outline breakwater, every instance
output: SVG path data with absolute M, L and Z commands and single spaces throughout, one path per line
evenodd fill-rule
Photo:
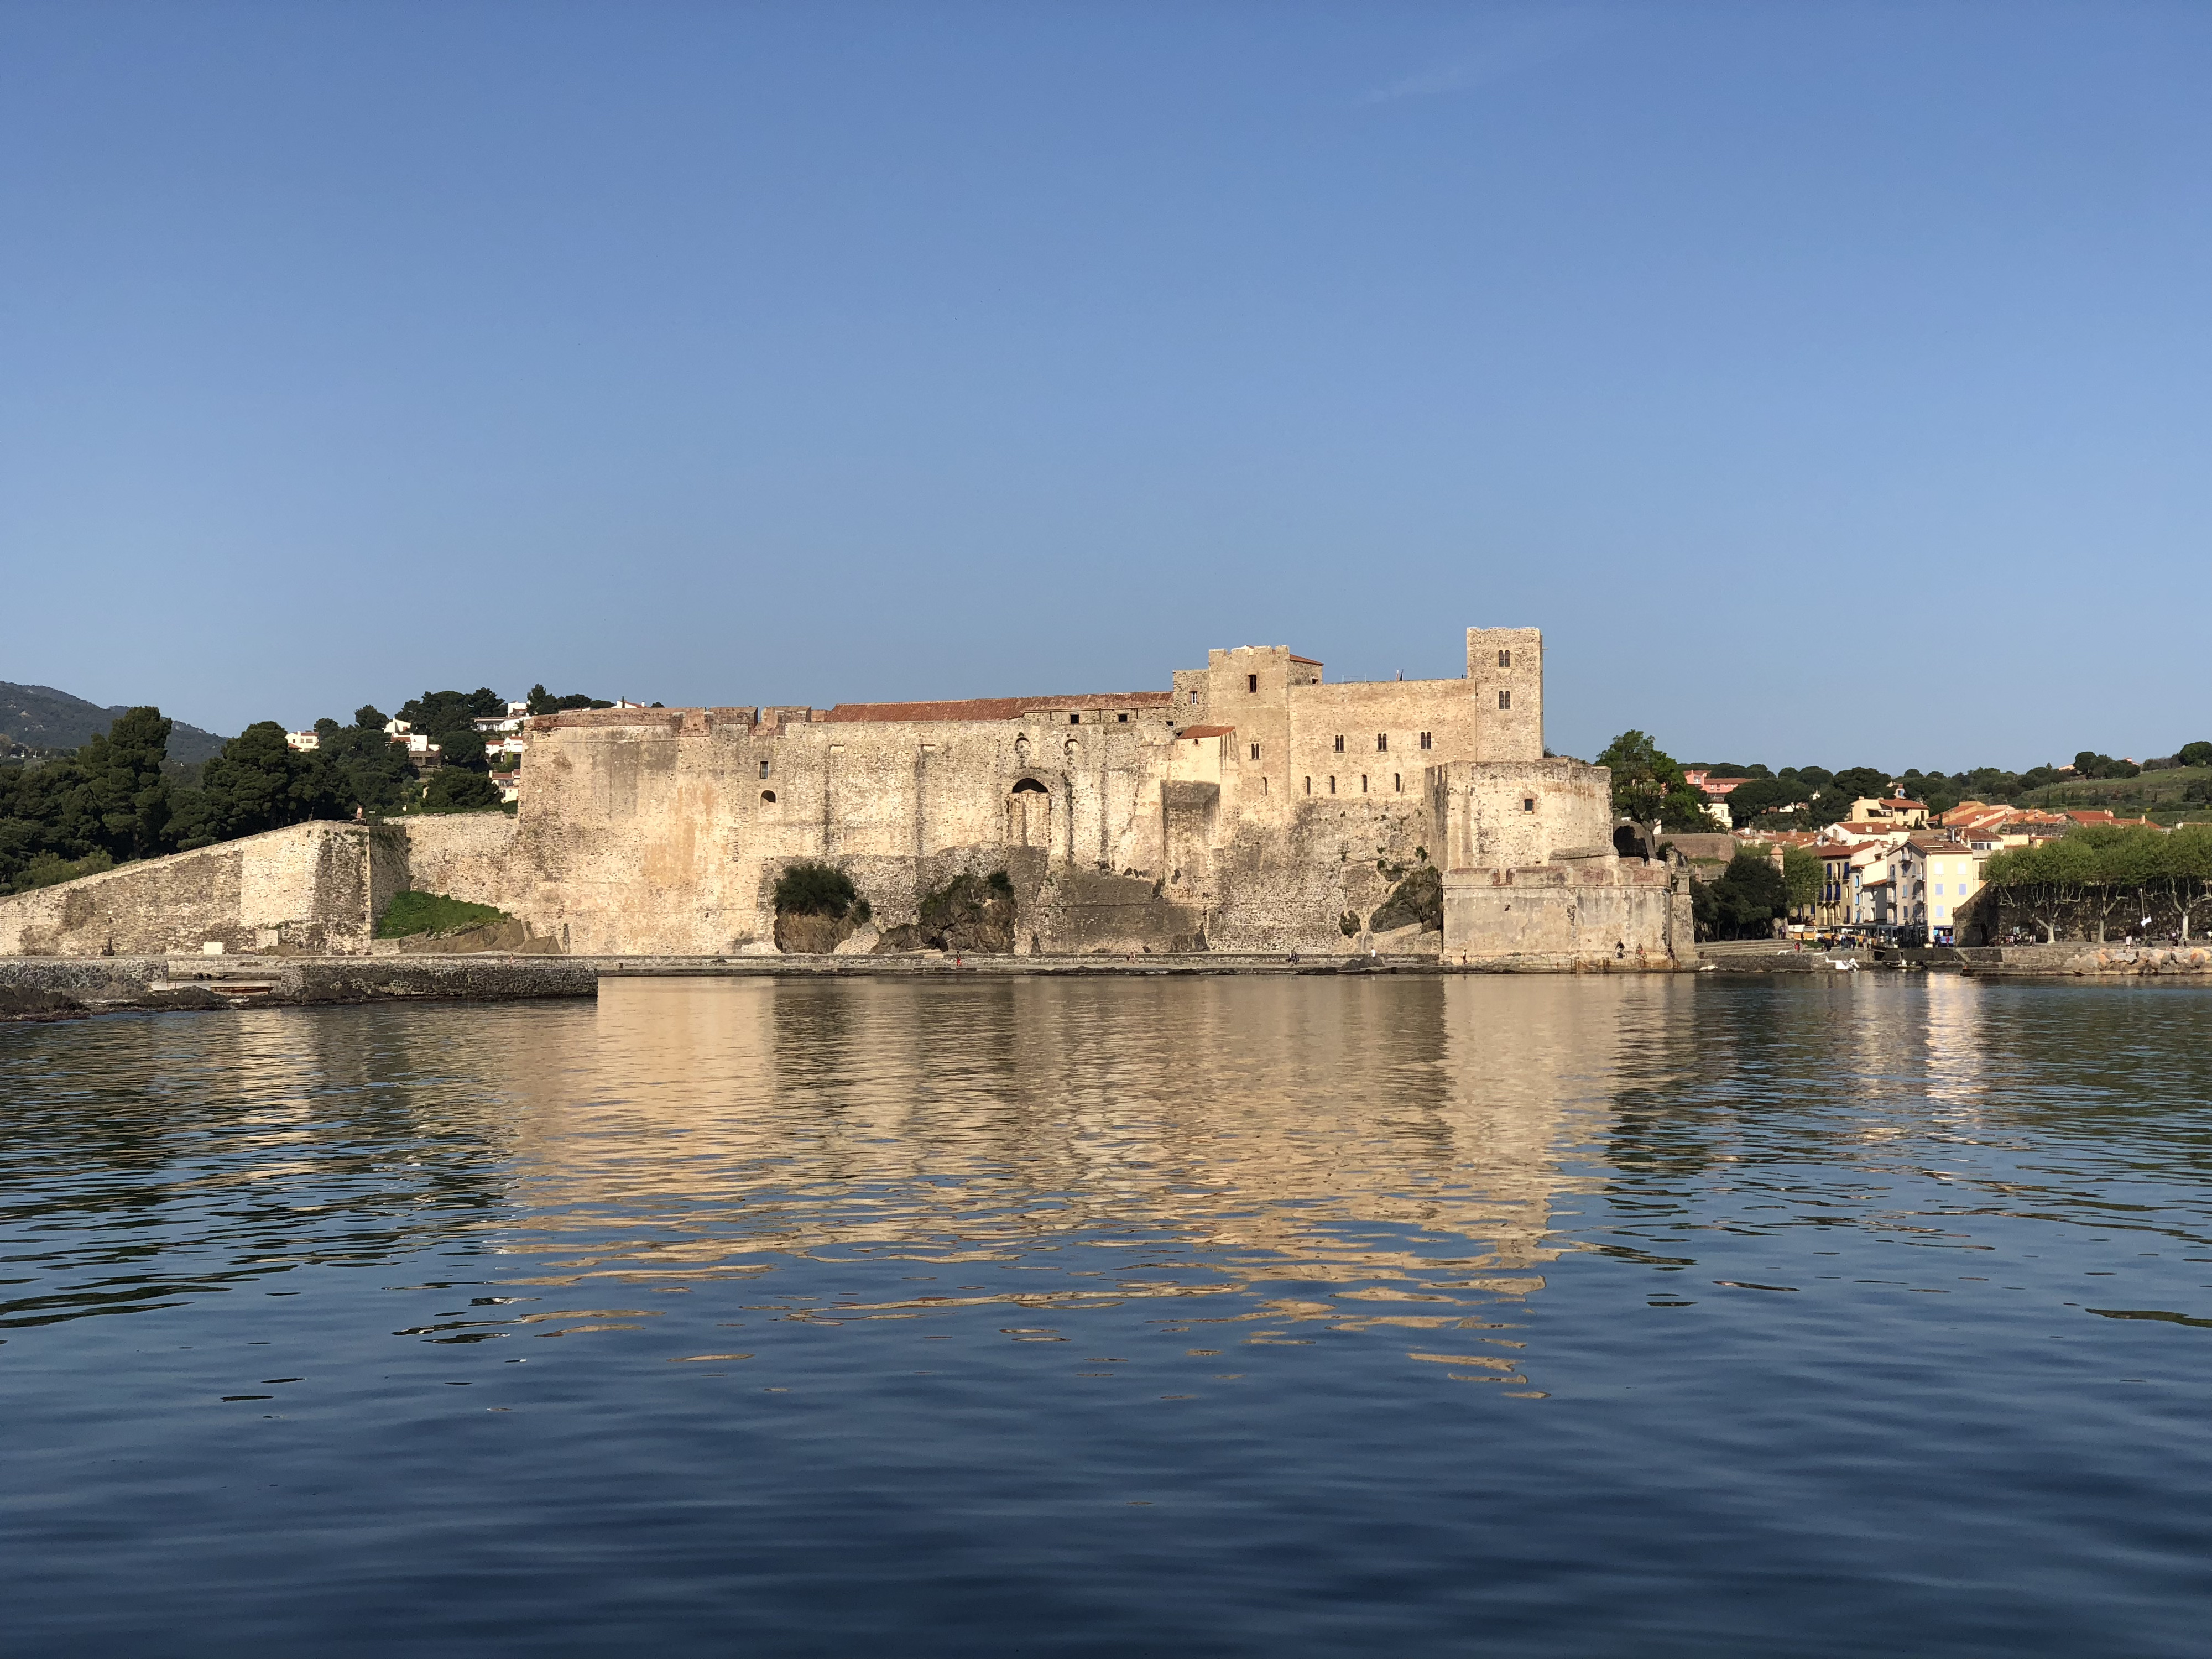
M 1605 970 L 1539 960 L 1461 963 L 1425 957 L 1326 957 L 1206 952 L 1056 957 L 922 953 L 885 957 L 829 955 L 756 957 L 562 957 L 492 954 L 376 956 L 0 957 L 0 1020 L 44 1020 L 112 1012 L 323 1006 L 404 1001 L 498 1001 L 595 997 L 607 978 L 908 978 L 958 975 L 984 977 L 1425 975 Z M 1759 974 L 1835 972 L 1847 963 L 1863 970 L 1956 972 L 1997 977 L 2212 976 L 2212 948 L 2057 945 L 1877 951 L 1857 957 L 1787 949 L 1713 951 L 1701 965 L 1708 971 Z

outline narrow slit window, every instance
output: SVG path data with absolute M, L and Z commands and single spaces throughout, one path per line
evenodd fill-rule
M 1261 746 L 1255 743 L 1249 745 L 1249 758 L 1254 761 L 1258 761 L 1261 757 Z
M 1362 775 L 1360 781 L 1363 793 L 1369 793 L 1369 775 Z
M 1345 746 L 1345 738 L 1340 733 L 1334 737 L 1334 752 L 1343 753 Z
M 1376 749 L 1378 752 L 1388 752 L 1388 733 L 1378 733 L 1376 739 Z
M 768 779 L 770 775 L 770 763 L 765 759 L 762 759 L 758 763 L 758 776 L 762 779 Z
M 1402 778 L 1402 774 L 1394 774 L 1394 793 L 1403 793 Z
M 1311 776 L 1308 775 L 1304 779 L 1304 792 L 1308 796 L 1312 793 Z
M 1255 672 L 1247 675 L 1248 684 L 1248 692 L 1256 694 L 1259 690 L 1259 677 Z
M 1333 795 L 1337 793 L 1336 785 L 1336 777 L 1332 774 L 1328 778 L 1328 793 Z

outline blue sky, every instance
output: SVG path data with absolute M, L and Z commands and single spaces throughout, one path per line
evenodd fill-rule
M 0 673 L 231 731 L 481 683 L 693 703 L 859 700 L 1155 687 L 1213 646 L 1287 642 L 1344 679 L 1457 673 L 1469 623 L 1544 628 L 1553 745 L 1585 757 L 1632 725 L 1683 757 L 1928 768 L 2171 750 L 2212 728 L 2212 9 L 2198 4 L 687 5 L 9 5 L 0 35 Z

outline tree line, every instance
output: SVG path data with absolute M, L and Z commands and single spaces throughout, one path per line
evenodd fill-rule
M 264 720 L 250 726 L 201 766 L 197 787 L 166 776 L 163 765 L 173 723 L 153 706 L 131 708 L 71 754 L 0 768 L 0 891 L 22 891 L 144 858 L 185 851 L 302 822 L 487 809 L 501 802 L 477 719 L 506 714 L 506 701 L 487 688 L 427 692 L 403 705 L 398 715 L 441 748 L 441 766 L 424 780 L 385 729 L 390 717 L 370 704 L 357 708 L 349 725 L 326 717 L 313 723 L 319 746 L 305 751 L 291 749 L 283 724 Z M 527 700 L 532 714 L 613 705 L 581 694 L 555 697 L 540 684 Z
M 2087 750 L 2076 755 L 2071 774 L 2045 765 L 2018 773 L 1988 767 L 1945 775 L 1910 769 L 1899 775 L 1863 765 L 1832 771 L 1818 766 L 1771 768 L 1760 763 L 1703 763 L 1688 768 L 1662 751 L 1649 735 L 1633 729 L 1615 738 L 1596 760 L 1613 769 L 1614 810 L 1620 815 L 1680 834 L 1719 827 L 1705 810 L 1711 798 L 1687 781 L 1686 770 L 1698 769 L 1714 776 L 1747 778 L 1725 797 L 1736 825 L 1764 823 L 1770 828 L 1818 828 L 1844 820 L 1858 799 L 1887 797 L 1896 787 L 1939 813 L 1969 799 L 2009 804 L 2050 785 L 2081 779 L 2125 779 L 2149 771 L 2212 767 L 2212 740 L 2189 742 L 2171 757 L 2139 764 Z M 2185 799 L 2212 804 L 2212 780 L 2194 785 Z
M 2191 909 L 2212 890 L 2212 825 L 2190 823 L 2166 833 L 2146 825 L 2080 825 L 2062 837 L 1996 854 L 1984 867 L 1984 889 L 1993 901 L 2030 919 L 2051 939 L 2077 920 L 2103 939 L 2110 922 L 2154 901 L 2161 914 L 2177 915 L 2184 938 L 2189 934 Z
M 2036 791 L 2068 781 L 2128 778 L 2173 769 L 2212 767 L 2212 739 L 2185 744 L 2173 756 L 2140 763 L 2086 750 L 2075 756 L 2071 772 L 2041 765 L 2020 773 L 1991 767 L 1945 774 L 1911 769 L 1893 775 L 1872 768 L 1855 767 L 1833 774 L 1818 767 L 1770 769 L 1761 764 L 1709 763 L 1703 769 L 1714 775 L 1750 778 L 1727 796 L 1728 805 L 1739 823 L 1755 822 L 1771 814 L 1776 828 L 1786 818 L 1796 827 L 1819 827 L 1844 819 L 1856 798 L 1887 795 L 1900 786 L 1907 796 L 1941 813 L 1968 799 L 2014 805 Z M 2185 799 L 2212 805 L 2212 781 L 2200 781 L 2185 793 Z

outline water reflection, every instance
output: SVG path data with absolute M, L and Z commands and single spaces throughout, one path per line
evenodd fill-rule
M 501 1248 L 544 1255 L 574 1239 L 575 1273 L 628 1278 L 758 1268 L 775 1257 L 851 1249 L 934 1265 L 1009 1260 L 1053 1243 L 1144 1240 L 1202 1258 L 1231 1279 L 1345 1287 L 1355 1310 L 1310 1295 L 1291 1317 L 1358 1313 L 1361 1324 L 1444 1324 L 1454 1290 L 1519 1295 L 1541 1287 L 1558 1195 L 1589 1182 L 1562 1176 L 1558 1161 L 1617 1090 L 1626 1031 L 1656 1024 L 1686 988 L 1658 981 L 1468 983 L 1417 978 L 1342 986 L 1280 981 L 630 981 L 609 986 L 594 1022 L 556 1024 L 507 1055 L 498 1085 L 512 1101 L 514 1205 L 530 1222 Z M 1370 1311 L 1391 1298 L 1427 1304 L 1428 1311 Z M 614 1212 L 631 1231 L 620 1243 L 602 1236 Z M 1176 1294 L 1217 1294 L 1227 1285 L 1177 1285 Z
M 615 982 L 598 1006 L 429 1006 L 149 1018 L 0 1031 L 0 1601 L 25 1651 L 680 1650 L 973 1652 L 1724 1653 L 2001 1652 L 2194 1654 L 2203 1630 L 2202 1364 L 2212 1214 L 2212 998 L 2192 988 L 2028 988 L 1841 975 L 1818 981 L 1482 979 Z

